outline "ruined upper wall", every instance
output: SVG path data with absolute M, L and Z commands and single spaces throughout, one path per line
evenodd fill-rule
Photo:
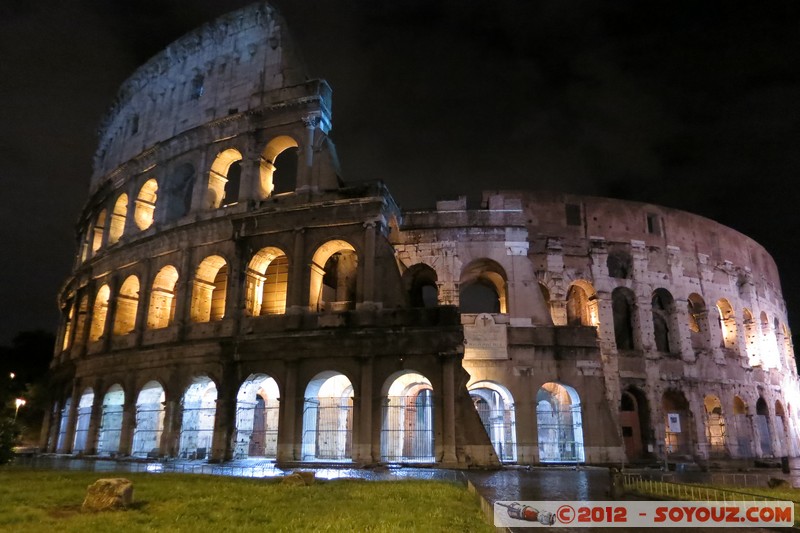
M 198 126 L 232 114 L 241 113 L 275 101 L 273 92 L 303 82 L 306 78 L 304 68 L 296 55 L 283 18 L 267 3 L 258 3 L 225 15 L 181 37 L 138 69 L 120 88 L 116 101 L 101 124 L 91 186 L 92 190 L 97 189 L 105 175 L 129 159 L 158 143 Z

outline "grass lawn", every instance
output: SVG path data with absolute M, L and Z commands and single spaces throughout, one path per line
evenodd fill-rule
M 487 532 L 495 530 L 485 523 L 476 498 L 463 487 L 452 483 L 428 481 L 403 481 L 383 482 L 352 480 L 319 481 L 311 487 L 281 486 L 277 480 L 175 474 L 99 473 L 57 471 L 9 470 L 0 468 L 0 532 L 111 532 L 115 533 L 151 531 L 232 532 L 254 531 L 373 532 L 395 531 L 458 532 Z M 128 510 L 98 513 L 82 513 L 80 509 L 88 485 L 102 477 L 125 477 L 134 483 L 134 506 Z

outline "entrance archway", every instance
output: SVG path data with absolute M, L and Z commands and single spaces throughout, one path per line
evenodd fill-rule
M 381 438 L 381 457 L 383 461 L 398 462 L 434 462 L 433 409 L 433 390 L 430 382 L 424 375 L 410 371 L 402 371 L 389 377 L 384 385 L 383 420 Z
M 722 412 L 722 406 L 718 397 L 714 395 L 707 395 L 704 399 L 706 435 L 709 448 L 708 452 L 710 458 L 722 458 L 727 456 L 727 431 L 725 418 Z
M 554 382 L 543 384 L 536 396 L 539 454 L 540 462 L 550 463 L 555 462 L 581 462 L 585 460 L 582 427 L 582 419 L 579 395 L 574 388 Z
M 502 462 L 516 462 L 516 442 L 515 411 L 513 397 L 508 389 L 496 383 L 488 381 L 482 381 L 469 386 L 469 392 L 475 407 L 491 441 L 497 455 Z
M 94 394 L 92 388 L 87 388 L 81 395 L 78 406 L 72 453 L 83 453 L 86 449 L 88 432 L 94 399 Z
M 308 384 L 305 394 L 303 417 L 302 461 L 320 460 L 341 461 L 350 459 L 352 454 L 353 390 L 351 382 L 345 375 L 332 371 L 325 371 L 315 376 Z
M 136 425 L 133 438 L 132 455 L 140 457 L 157 457 L 160 453 L 160 442 L 163 431 L 165 411 L 164 412 L 165 394 L 162 386 L 157 381 L 150 381 L 144 385 L 137 398 L 136 407 Z
M 755 426 L 757 431 L 761 450 L 761 457 L 769 457 L 773 456 L 772 441 L 771 433 L 769 423 L 769 417 L 770 415 L 768 406 L 763 397 L 759 397 L 756 406 Z
M 196 378 L 192 384 L 187 389 L 182 399 L 183 413 L 180 435 L 179 457 L 189 459 L 206 459 L 211 449 L 216 411 L 217 389 L 215 383 L 206 376 Z
M 277 454 L 277 445 L 279 414 L 279 399 L 280 395 L 277 383 L 274 379 L 264 374 L 251 374 L 241 386 L 237 395 L 236 418 L 236 433 L 234 451 L 234 458 L 238 459 L 250 457 L 265 457 L 274 458 Z
M 689 404 L 682 392 L 674 390 L 667 390 L 662 397 L 662 409 L 664 414 L 665 434 L 665 452 L 667 456 L 691 456 L 693 452 L 694 442 L 691 431 L 692 420 L 690 416 L 690 409 Z
M 647 457 L 651 451 L 646 447 L 650 441 L 649 435 L 650 421 L 649 408 L 645 394 L 635 387 L 631 387 L 622 392 L 619 416 L 626 456 L 629 461 L 635 461 Z
M 98 455 L 114 455 L 119 451 L 120 437 L 122 427 L 123 407 L 125 398 L 125 394 L 122 388 L 119 384 L 114 384 L 108 391 L 103 399 L 101 423 L 98 435 L 98 442 L 97 451 Z

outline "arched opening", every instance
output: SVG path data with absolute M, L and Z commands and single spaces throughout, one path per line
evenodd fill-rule
M 721 347 L 725 349 L 732 350 L 736 350 L 736 344 L 737 330 L 733 308 L 729 302 L 725 298 L 718 300 L 716 305 L 719 315 L 719 324 L 722 336 Z
M 352 450 L 353 400 L 353 388 L 349 379 L 342 374 L 330 370 L 316 375 L 309 383 L 305 391 L 304 399 L 302 445 L 302 460 L 306 461 L 321 460 L 340 461 L 351 459 Z
M 408 295 L 410 307 L 423 307 L 428 308 L 438 306 L 438 298 L 437 275 L 434 269 L 423 263 L 419 263 L 412 266 L 403 273 L 403 285 Z
M 82 453 L 86 450 L 88 433 L 94 400 L 94 391 L 90 388 L 86 388 L 81 396 L 78 405 L 72 452 L 76 454 Z
M 752 432 L 752 428 L 747 406 L 743 400 L 738 396 L 734 396 L 733 403 L 733 424 L 736 437 L 736 441 L 735 446 L 729 442 L 731 452 L 734 457 L 745 458 L 753 457 L 754 453 Z
M 173 170 L 169 176 L 164 187 L 164 203 L 163 222 L 168 223 L 176 221 L 185 216 L 190 211 L 193 190 L 195 171 L 194 167 L 188 163 L 183 163 Z
M 148 228 L 153 224 L 154 218 L 154 214 L 157 198 L 158 185 L 156 179 L 148 179 L 142 186 L 138 194 L 135 202 L 134 219 L 137 226 L 140 230 L 144 230 Z
M 291 137 L 284 135 L 273 138 L 267 145 L 261 155 L 260 172 L 260 178 L 263 198 L 283 192 L 289 192 L 295 190 L 297 169 L 297 151 L 298 143 Z M 281 172 L 276 175 L 279 165 L 287 167 L 285 174 L 282 168 Z M 278 156 L 292 148 L 296 149 L 290 151 L 278 161 Z M 294 175 L 286 175 L 293 165 Z
M 116 300 L 116 310 L 113 331 L 113 335 L 125 335 L 131 333 L 135 328 L 136 319 L 139 301 L 139 292 L 140 286 L 138 278 L 133 275 L 126 278 L 121 287 Z
M 98 455 L 115 455 L 119 450 L 125 395 L 124 391 L 118 383 L 110 387 L 103 399 L 101 422 L 98 435 L 98 442 L 97 451 Z
M 258 251 L 251 260 L 247 267 L 245 292 L 246 304 L 246 313 L 253 316 L 281 314 L 285 313 L 289 271 L 288 258 L 279 248 L 267 247 Z
M 136 423 L 133 437 L 132 456 L 155 458 L 160 455 L 160 444 L 163 432 L 165 413 L 165 393 L 161 384 L 155 381 L 149 381 L 144 385 L 137 398 L 136 407 Z
M 675 309 L 675 303 L 673 298 L 669 291 L 659 288 L 654 291 L 651 302 L 653 327 L 654 327 L 654 338 L 657 351 L 664 353 L 678 353 L 680 350 L 678 339 L 678 328 Z
M 630 254 L 623 250 L 611 250 L 607 257 L 607 268 L 610 277 L 621 279 L 630 279 L 632 271 L 632 260 Z
M 238 202 L 240 191 L 241 165 L 242 155 L 238 150 L 231 148 L 219 153 L 211 167 L 208 178 L 207 207 L 211 208 L 232 205 Z
M 635 303 L 635 296 L 631 290 L 623 287 L 617 287 L 612 292 L 612 308 L 614 327 L 615 340 L 618 351 L 633 350 L 635 349 L 634 337 L 633 333 L 634 329 Z
M 576 282 L 571 285 L 568 291 L 566 308 L 567 316 L 567 324 L 574 326 L 597 326 L 596 295 L 594 288 L 587 282 Z
M 89 306 L 89 300 L 88 295 L 84 294 L 80 296 L 78 308 L 77 309 L 77 319 L 75 325 L 74 344 L 81 347 L 84 343 L 84 336 L 86 332 L 87 324 L 87 317 Z
M 778 368 L 780 361 L 777 350 L 777 346 L 775 340 L 775 333 L 771 327 L 771 323 L 766 312 L 762 311 L 760 315 L 760 319 L 762 362 L 766 368 Z
M 750 309 L 744 308 L 742 313 L 743 315 L 743 323 L 745 338 L 745 347 L 750 366 L 760 366 L 761 362 L 758 354 L 759 340 L 758 329 Z
M 381 443 L 381 457 L 383 461 L 394 462 L 434 462 L 433 411 L 433 390 L 430 382 L 424 375 L 411 371 L 401 371 L 390 376 L 384 384 L 383 388 L 385 396 L 383 405 Z
M 333 240 L 327 242 L 318 248 L 313 257 L 311 266 L 310 305 L 311 309 L 317 311 L 341 311 L 355 308 L 357 284 L 358 262 L 358 257 L 352 245 L 342 240 Z
M 188 387 L 182 399 L 183 414 L 180 434 L 179 457 L 186 459 L 204 459 L 208 456 L 211 449 L 216 411 L 217 387 L 208 377 L 203 376 L 194 379 L 192 384 Z
M 706 350 L 709 346 L 708 314 L 705 302 L 701 296 L 695 293 L 691 293 L 688 298 L 688 307 L 689 325 L 692 348 L 696 351 Z
M 704 399 L 705 416 L 706 436 L 708 442 L 710 458 L 723 458 L 727 456 L 727 441 L 728 443 L 726 424 L 725 418 L 722 411 L 722 405 L 718 397 L 714 395 L 706 395 Z
M 584 445 L 582 429 L 582 416 L 579 396 L 574 388 L 554 382 L 544 384 L 538 391 L 536 398 L 539 453 L 540 461 L 548 463 L 567 462 L 584 462 Z
M 58 453 L 62 453 L 66 451 L 65 449 L 67 444 L 67 429 L 69 416 L 71 405 L 71 398 L 66 398 L 63 408 L 59 412 L 60 416 L 59 421 L 58 434 L 56 442 L 56 450 Z
M 797 368 L 794 353 L 792 339 L 792 335 L 787 325 L 785 324 L 782 326 L 784 353 L 786 361 L 786 365 L 793 373 L 797 373 Z
M 104 333 L 105 329 L 109 303 L 110 289 L 108 285 L 104 284 L 98 291 L 96 295 L 92 313 L 92 318 L 89 336 L 89 341 L 94 342 L 100 339 Z
M 125 224 L 128 206 L 128 195 L 123 193 L 117 199 L 114 206 L 110 222 L 108 244 L 114 244 L 118 242 L 124 233 Z
M 63 329 L 62 331 L 61 346 L 62 351 L 69 349 L 71 345 L 71 337 L 74 320 L 74 316 L 75 308 L 72 300 L 69 300 L 62 311 Z
M 774 408 L 775 410 L 775 422 L 776 442 L 783 448 L 780 452 L 782 456 L 788 456 L 792 450 L 793 452 L 789 436 L 790 434 L 783 406 L 780 400 L 776 400 Z
M 277 383 L 274 379 L 264 374 L 251 374 L 241 386 L 237 394 L 236 417 L 236 433 L 234 449 L 234 459 L 241 459 L 251 457 L 264 457 L 273 458 L 277 456 L 277 446 L 279 415 L 279 401 L 280 395 Z
M 665 450 L 667 457 L 679 456 L 684 457 L 692 457 L 694 450 L 694 442 L 691 425 L 692 421 L 690 407 L 683 392 L 675 390 L 667 390 L 662 397 L 662 409 L 664 414 L 665 434 Z
M 503 462 L 515 462 L 517 458 L 516 451 L 515 407 L 512 395 L 508 389 L 494 382 L 482 381 L 474 384 L 469 387 L 470 396 L 499 459 Z
M 462 270 L 459 286 L 459 304 L 460 312 L 469 314 L 486 313 L 507 313 L 507 298 L 506 281 L 507 277 L 503 268 L 495 261 L 488 259 L 479 259 L 472 262 Z
M 228 279 L 228 268 L 225 259 L 219 256 L 211 256 L 204 259 L 197 268 L 193 284 L 191 312 L 191 319 L 195 322 L 206 322 L 220 320 L 224 317 L 225 313 L 226 296 Z
M 104 209 L 99 212 L 96 219 L 93 230 L 92 253 L 94 254 L 102 247 L 103 241 L 103 236 L 105 231 L 106 225 L 107 211 Z
M 770 415 L 767 403 L 762 396 L 758 398 L 756 405 L 755 425 L 759 440 L 761 451 L 761 457 L 768 457 L 773 455 L 772 444 L 772 438 L 770 429 L 769 418 Z
M 150 304 L 148 309 L 147 328 L 152 329 L 164 328 L 170 326 L 174 321 L 176 305 L 175 292 L 175 288 L 179 276 L 176 268 L 171 265 L 166 265 L 156 274 L 151 291 Z
M 649 435 L 650 417 L 648 404 L 645 394 L 635 387 L 631 387 L 621 393 L 620 412 L 619 416 L 626 456 L 630 462 L 642 459 L 650 455 L 646 445 L 652 442 Z

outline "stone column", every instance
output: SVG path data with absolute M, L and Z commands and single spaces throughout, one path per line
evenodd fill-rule
M 190 250 L 184 250 L 181 259 L 181 263 L 175 297 L 177 299 L 175 312 L 174 323 L 178 328 L 178 337 L 180 341 L 185 337 L 187 328 L 191 322 L 192 290 L 193 286 L 194 272 L 192 266 L 192 254 Z
M 449 465 L 455 465 L 458 461 L 456 453 L 455 432 L 455 390 L 454 361 L 456 356 L 452 354 L 441 354 L 442 362 L 442 423 L 443 449 L 442 466 Z
M 98 451 L 99 433 L 101 427 L 103 411 L 103 404 L 104 396 L 99 393 L 102 388 L 102 383 L 98 381 L 94 383 L 94 392 L 92 408 L 87 434 L 85 447 L 83 451 L 84 455 L 96 455 Z
M 278 462 L 289 462 L 295 460 L 295 448 L 298 443 L 296 438 L 297 432 L 295 429 L 296 425 L 297 413 L 296 409 L 298 402 L 296 387 L 297 375 L 296 362 L 287 360 L 285 372 L 285 387 L 282 395 L 280 399 L 280 421 L 278 430 L 277 459 Z M 300 414 L 302 417 L 302 410 Z
M 315 181 L 312 174 L 315 133 L 320 120 L 319 114 L 312 114 L 302 118 L 306 131 L 306 137 L 300 151 L 301 156 L 298 160 L 296 184 L 295 187 L 296 191 L 318 190 L 319 186 Z
M 671 346 L 673 353 L 680 353 L 683 360 L 687 362 L 695 362 L 695 355 L 691 340 L 691 331 L 689 327 L 689 318 L 688 300 L 682 299 L 675 299 L 674 304 L 675 326 L 677 326 L 677 330 L 674 335 L 670 335 L 670 341 L 673 342 L 673 338 L 677 342 L 677 346 Z
M 308 308 L 308 287 L 306 287 L 304 282 L 306 278 L 305 273 L 308 268 L 305 258 L 305 241 L 304 236 L 305 230 L 301 228 L 296 228 L 294 232 L 294 247 L 292 256 L 289 285 L 289 291 L 287 307 L 291 312 L 298 312 Z
M 232 459 L 233 454 L 231 445 L 236 419 L 236 386 L 235 371 L 232 364 L 227 364 L 224 368 L 218 389 L 212 446 L 210 461 L 216 463 Z
M 140 282 L 139 299 L 137 307 L 137 313 L 135 321 L 134 333 L 136 337 L 136 346 L 141 347 L 143 336 L 146 328 L 146 319 L 149 311 L 151 290 L 153 281 L 152 270 L 152 264 L 150 260 L 146 260 L 144 266 L 142 277 Z
M 362 292 L 361 303 L 368 304 L 374 303 L 375 299 L 375 263 L 376 241 L 376 227 L 379 228 L 379 224 L 374 221 L 364 223 L 365 232 L 363 265 Z
M 109 295 L 105 322 L 102 336 L 101 337 L 103 347 L 101 351 L 106 352 L 111 351 L 114 325 L 117 308 L 120 284 L 118 279 L 115 277 L 109 281 Z
M 65 436 L 62 450 L 61 448 L 58 452 L 67 454 L 71 453 L 74 445 L 76 424 L 77 422 L 78 406 L 81 394 L 81 389 L 78 381 L 76 380 L 73 384 L 73 389 L 67 423 L 65 430 Z
M 123 405 L 122 418 L 119 447 L 118 452 L 120 456 L 130 456 L 131 452 L 133 436 L 136 424 L 136 408 L 137 394 L 135 388 L 134 381 L 130 378 L 127 384 L 125 398 Z
M 179 443 L 183 412 L 180 395 L 179 388 L 176 383 L 171 383 L 165 390 L 165 411 L 164 426 L 160 446 L 160 455 L 170 457 L 177 457 L 179 450 Z
M 372 442 L 373 444 L 373 410 L 375 402 L 372 379 L 373 369 L 373 361 L 371 355 L 360 359 L 360 369 L 361 373 L 359 401 L 359 430 L 356 443 L 354 443 L 354 459 L 361 464 L 371 464 L 374 460 Z
M 52 453 L 49 445 L 50 438 L 52 431 L 54 404 L 50 404 L 48 409 L 45 410 L 42 422 L 39 439 L 38 449 L 48 453 Z

